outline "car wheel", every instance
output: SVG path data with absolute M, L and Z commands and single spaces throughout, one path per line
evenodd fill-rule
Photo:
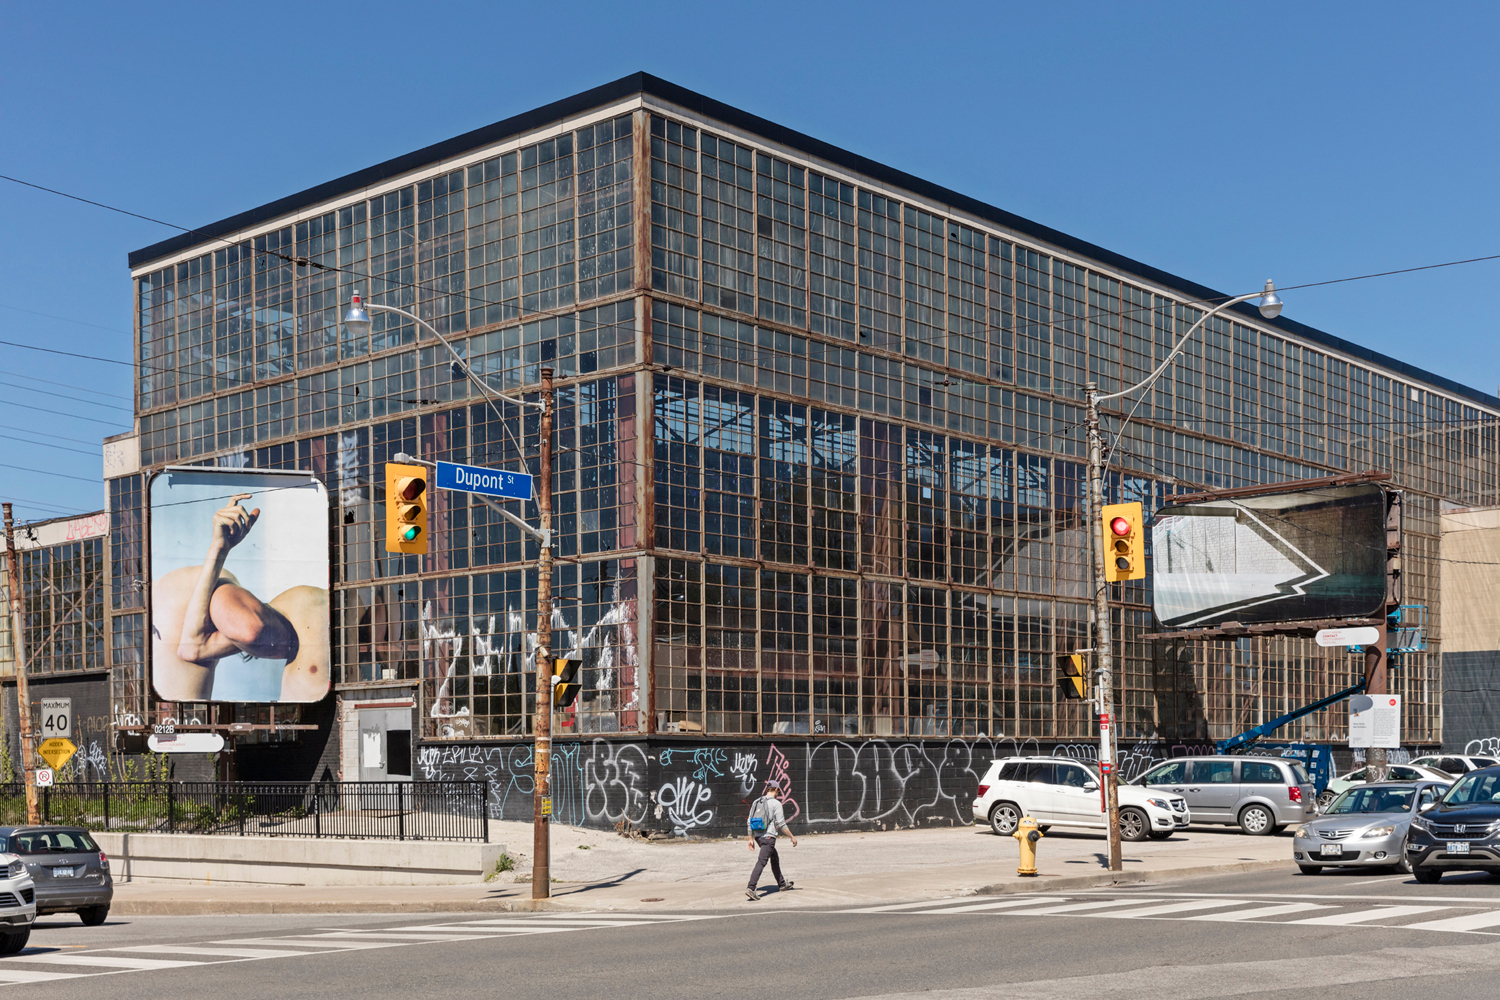
M 1119 818 L 1120 834 L 1123 840 L 1131 842 L 1139 842 L 1147 839 L 1150 834 L 1151 829 L 1148 817 L 1141 810 L 1134 808 L 1120 809 Z
M 1337 795 L 1330 789 L 1326 789 L 1319 794 L 1316 800 L 1316 804 L 1319 812 L 1322 813 Z
M 1435 884 L 1439 882 L 1442 876 L 1442 870 L 1434 867 L 1413 866 L 1413 874 L 1418 882 L 1424 884 Z
M 1403 857 L 1398 863 L 1389 866 L 1394 873 L 1407 874 L 1412 874 L 1412 866 L 1409 858 Z
M 1244 809 L 1239 816 L 1239 826 L 1245 834 L 1255 836 L 1262 836 L 1270 834 L 1275 831 L 1275 819 L 1270 810 L 1264 805 L 1252 804 Z
M 103 924 L 107 918 L 109 911 L 109 905 L 96 905 L 78 911 L 84 926 L 98 926 Z
M 1010 836 L 1015 832 L 1022 817 L 1021 810 L 1012 802 L 1000 802 L 992 809 L 990 815 L 990 824 L 993 832 L 1000 836 Z
M 1312 876 L 1318 875 L 1322 870 L 1322 866 L 1318 865 L 1307 865 L 1299 864 L 1298 867 L 1302 874 Z
M 11 955 L 21 952 L 28 942 L 30 934 L 30 928 L 19 932 L 6 934 L 0 940 L 0 954 Z

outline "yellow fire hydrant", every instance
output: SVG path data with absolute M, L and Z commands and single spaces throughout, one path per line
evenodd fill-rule
M 1034 877 L 1039 874 L 1036 865 L 1036 845 L 1043 835 L 1036 820 L 1028 815 L 1021 820 L 1012 836 L 1019 842 L 1020 864 L 1017 870 L 1018 875 L 1025 877 Z

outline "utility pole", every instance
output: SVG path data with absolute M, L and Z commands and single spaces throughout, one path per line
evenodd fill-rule
M 18 552 L 15 545 L 12 504 L 6 501 L 3 505 L 3 519 L 8 561 L 8 574 L 14 655 L 17 689 L 21 752 L 28 825 L 37 825 L 41 823 L 35 781 L 34 754 L 34 736 L 32 728 L 32 716 L 26 672 L 24 617 L 21 593 L 21 577 Z
M 534 833 L 532 899 L 545 899 L 550 897 L 550 822 L 552 802 L 550 784 L 552 693 L 551 619 L 552 615 L 551 586 L 553 559 L 551 529 L 552 516 L 551 441 L 554 402 L 553 369 L 545 366 L 541 369 L 542 389 L 537 497 L 540 538 L 539 543 L 536 642 L 534 790 L 533 801 Z
M 1094 536 L 1102 531 L 1103 484 L 1102 447 L 1097 400 L 1097 384 L 1089 381 L 1086 385 L 1088 452 L 1088 492 L 1087 517 L 1091 543 L 1095 632 L 1093 644 L 1097 655 L 1100 739 L 1099 760 L 1107 813 L 1107 826 L 1109 841 L 1109 871 L 1122 871 L 1117 779 L 1113 741 L 1114 708 L 1112 635 L 1105 570 L 1104 538 Z

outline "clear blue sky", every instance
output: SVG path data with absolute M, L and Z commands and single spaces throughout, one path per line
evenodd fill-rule
M 1492 3 L 1134 3 L 920 5 L 883 3 L 629 4 L 382 3 L 115 4 L 7 4 L 0 20 L 0 171 L 185 226 L 199 225 L 641 69 L 1224 292 L 1250 292 L 1271 276 L 1282 286 L 1500 252 L 1500 199 L 1496 193 L 1499 6 Z M 125 255 L 173 231 L 0 181 L 0 338 L 128 361 L 131 295 Z M 0 346 L 0 488 L 24 520 L 101 507 L 99 436 L 129 428 L 129 368 Z M 1494 328 L 1499 261 L 1287 294 L 1286 315 L 1491 393 L 1500 379 Z M 20 466 L 82 479 L 18 472 Z

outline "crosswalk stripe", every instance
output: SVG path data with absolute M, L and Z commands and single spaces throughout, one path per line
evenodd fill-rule
M 544 922 L 521 919 L 514 920 L 495 920 L 469 925 L 471 929 L 481 930 L 486 929 L 517 929 L 534 930 L 538 932 L 549 932 L 623 926 L 634 926 L 649 923 L 648 921 L 614 921 L 606 923 L 563 922 Z
M 1409 906 L 1393 905 L 1296 920 L 1287 922 L 1295 925 L 1341 926 L 1365 923 L 1447 908 L 1436 906 Z
M 987 911 L 1066 902 L 1066 897 L 1054 896 L 1040 896 L 1036 897 L 1016 896 L 983 903 L 971 903 L 928 908 L 916 912 L 923 914 L 949 914 Z M 844 912 L 887 912 L 882 909 L 859 909 Z
M 346 939 L 361 940 L 388 940 L 392 942 L 407 941 L 411 942 L 430 941 L 462 940 L 487 936 L 483 934 L 458 934 L 448 933 L 442 934 L 403 932 L 362 931 L 335 931 L 322 933 L 310 936 L 312 940 L 324 940 L 338 942 Z
M 1122 911 L 1113 911 L 1098 916 L 1113 918 L 1125 918 L 1152 917 L 1201 909 L 1246 905 L 1250 901 L 1239 899 L 1198 899 L 1150 906 Z
M 1403 930 L 1416 929 L 1442 931 L 1470 931 L 1500 925 L 1500 910 L 1492 910 L 1487 912 L 1404 925 Z
M 1044 907 L 1040 909 L 1030 909 L 1016 915 L 1026 916 L 1067 914 L 1114 907 L 1126 907 L 1138 903 L 1148 903 L 1161 901 L 1156 899 L 1144 898 L 1131 898 L 1129 899 L 1111 899 Z M 1096 916 L 1110 916 L 1105 914 L 1089 914 Z
M 961 897 L 947 900 L 931 900 L 874 906 L 838 911 L 853 913 L 872 913 L 895 912 L 906 910 L 914 910 L 926 907 L 937 906 L 945 906 L 962 902 Z
M 214 944 L 287 947 L 305 949 L 310 953 L 344 950 L 376 949 L 389 946 L 389 942 L 376 941 L 334 940 L 316 940 L 309 938 L 253 938 L 251 939 L 227 939 L 210 942 Z
M 101 949 L 106 951 L 157 954 L 172 954 L 222 956 L 226 958 L 238 958 L 255 959 L 288 957 L 308 954 L 304 951 L 288 949 L 229 947 L 194 945 L 177 945 L 155 944 Z
M 1251 920 L 1319 909 L 1329 909 L 1326 904 L 1298 903 L 1288 903 L 1220 913 L 1192 915 L 1185 920 L 1234 922 Z
M 205 964 L 199 961 L 189 961 L 124 957 L 118 958 L 76 953 L 54 953 L 33 955 L 23 954 L 7 961 L 52 965 L 72 965 L 96 968 L 132 969 L 141 971 L 191 966 Z

